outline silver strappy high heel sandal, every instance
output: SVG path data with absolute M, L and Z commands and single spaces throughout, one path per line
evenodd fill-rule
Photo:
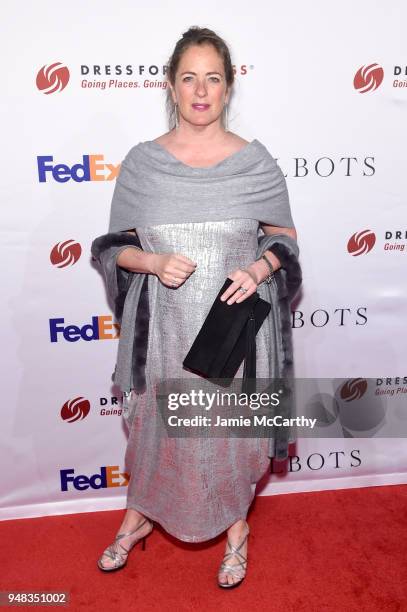
M 145 518 L 135 530 L 124 533 L 119 533 L 116 537 L 114 543 L 107 548 L 97 562 L 98 567 L 103 571 L 114 571 L 122 568 L 126 565 L 128 554 L 136 544 L 140 541 L 142 542 L 142 550 L 145 550 L 145 539 L 150 534 L 153 529 L 153 523 L 146 518 Z M 135 540 L 127 550 L 120 542 L 120 540 L 137 532 L 147 521 L 150 525 L 150 530 L 143 536 Z M 113 565 L 109 566 L 104 566 L 101 559 L 105 556 L 113 561 Z
M 218 585 L 222 588 L 231 588 L 239 586 L 245 577 L 247 569 L 247 555 L 246 557 L 239 551 L 245 543 L 250 532 L 249 526 L 246 521 L 246 526 L 247 532 L 245 536 L 237 545 L 233 545 L 228 538 L 227 543 L 229 550 L 224 556 L 218 572 Z M 239 580 L 233 582 L 232 584 L 219 582 L 219 578 L 221 574 L 229 574 L 233 576 L 233 578 L 238 578 Z M 234 556 L 237 558 L 238 562 L 231 565 L 226 562 Z

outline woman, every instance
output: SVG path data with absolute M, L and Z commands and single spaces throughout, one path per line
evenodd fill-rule
M 115 540 L 97 561 L 100 569 L 107 572 L 125 566 L 130 549 L 153 530 L 153 519 L 181 541 L 206 541 L 227 529 L 226 551 L 218 572 L 218 586 L 230 588 L 239 585 L 246 575 L 249 527 L 246 518 L 257 481 L 264 475 L 272 455 L 267 438 L 168 438 L 160 420 L 154 391 L 158 381 L 170 378 L 200 378 L 182 367 L 182 363 L 226 277 L 234 280 L 221 298 L 231 304 L 245 300 L 255 292 L 268 296 L 264 282 L 275 278 L 279 283 L 268 286 L 269 291 L 285 290 L 278 299 L 275 292 L 272 313 L 257 335 L 257 376 L 266 377 L 282 375 L 281 352 L 285 351 L 285 365 L 290 365 L 290 332 L 287 312 L 278 312 L 283 300 L 292 299 L 300 283 L 297 243 L 284 178 L 274 159 L 257 139 L 250 142 L 227 130 L 227 113 L 234 77 L 229 51 L 224 41 L 209 29 L 193 27 L 178 41 L 168 66 L 169 101 L 175 109 L 175 127 L 155 140 L 136 144 L 123 161 L 112 201 L 109 233 L 94 240 L 91 252 L 101 263 L 122 329 L 114 380 L 123 389 L 125 416 L 130 432 L 126 453 L 126 465 L 130 471 L 126 513 Z M 243 364 L 235 376 L 241 378 Z M 278 274 L 285 262 L 285 274 Z

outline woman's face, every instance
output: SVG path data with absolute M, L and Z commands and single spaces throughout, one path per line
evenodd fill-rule
M 196 45 L 189 48 L 182 55 L 175 78 L 175 84 L 174 88 L 170 85 L 174 102 L 178 103 L 180 126 L 183 120 L 195 126 L 206 126 L 220 119 L 224 106 L 228 101 L 228 93 L 224 70 L 223 61 L 221 57 L 212 45 L 208 44 L 200 46 Z M 206 105 L 202 108 L 193 106 L 197 104 Z

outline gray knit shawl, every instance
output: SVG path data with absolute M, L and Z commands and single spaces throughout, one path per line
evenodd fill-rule
M 284 175 L 275 160 L 262 143 L 256 139 L 215 165 L 205 168 L 193 168 L 180 161 L 159 144 L 153 141 L 141 142 L 132 148 L 122 162 L 113 197 L 109 226 L 109 232 L 128 230 L 136 227 L 184 222 L 200 222 L 244 218 L 256 219 L 264 223 L 285 227 L 294 227 Z

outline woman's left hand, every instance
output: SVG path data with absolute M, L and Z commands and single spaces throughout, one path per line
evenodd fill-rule
M 247 268 L 235 270 L 227 277 L 234 281 L 220 297 L 221 301 L 227 301 L 228 306 L 235 302 L 239 303 L 243 301 L 255 292 L 258 285 L 269 275 L 269 269 L 267 264 L 263 259 L 259 259 L 247 266 Z M 271 251 L 267 250 L 266 253 L 275 271 L 281 267 L 281 262 Z M 240 286 L 248 290 L 244 292 L 240 291 Z
M 221 301 L 227 301 L 228 306 L 235 302 L 240 303 L 257 291 L 257 281 L 254 272 L 247 269 L 237 269 L 227 276 L 234 281 L 220 297 Z M 244 293 L 239 290 L 240 286 L 248 290 Z

